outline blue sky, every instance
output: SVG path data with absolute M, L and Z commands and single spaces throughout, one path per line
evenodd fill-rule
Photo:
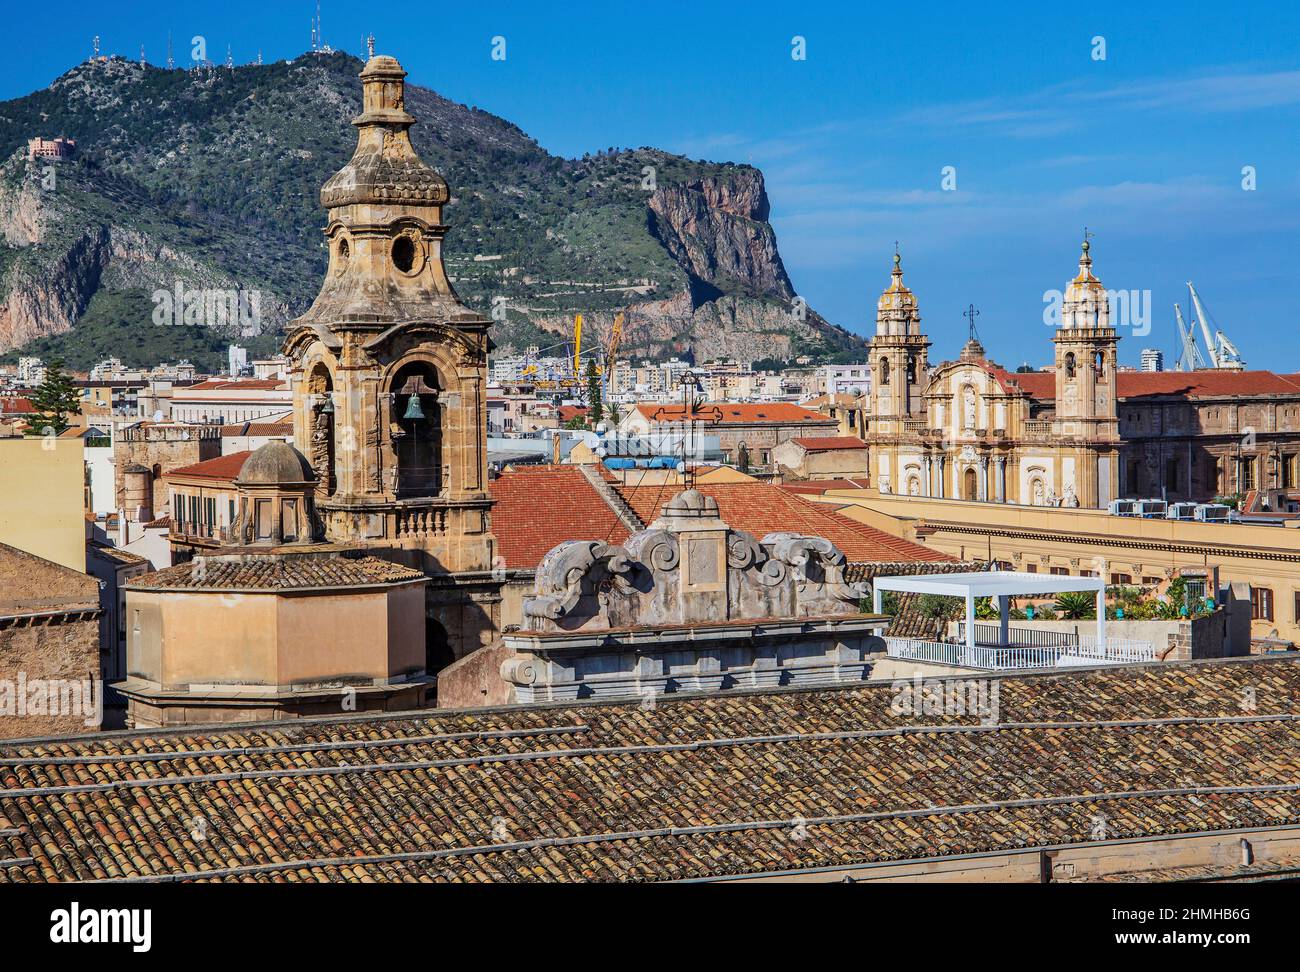
M 1044 294 L 1072 277 L 1084 225 L 1093 233 L 1094 269 L 1109 288 L 1152 291 L 1151 334 L 1122 333 L 1121 358 L 1131 364 L 1145 345 L 1176 351 L 1172 302 L 1186 303 L 1185 280 L 1194 280 L 1210 311 L 1253 367 L 1300 371 L 1290 312 L 1300 228 L 1300 5 L 1159 4 L 957 4 L 621 3 L 367 4 L 322 0 L 324 36 L 334 46 L 356 51 L 371 31 L 381 51 L 399 57 L 415 82 L 512 120 L 551 151 L 570 156 L 611 146 L 651 145 L 701 158 L 750 162 L 765 171 L 781 253 L 798 291 L 825 317 L 866 334 L 897 238 L 937 359 L 953 357 L 965 336 L 964 308 L 980 307 L 979 330 L 990 355 L 1008 365 L 1050 359 L 1050 331 L 1043 321 Z M 314 2 L 84 3 L 6 5 L 8 36 L 24 38 L 28 56 L 0 60 L 0 99 L 42 87 L 87 55 L 96 32 L 105 51 L 163 61 L 169 29 L 182 59 L 191 36 L 203 34 L 214 61 L 231 45 L 236 61 L 292 57 L 307 47 Z M 506 38 L 506 61 L 490 59 L 493 36 Z M 956 167 L 956 190 L 940 189 L 944 166 Z M 1257 189 L 1242 190 L 1242 166 L 1255 167 Z M 807 60 L 791 59 L 791 40 L 806 38 Z M 1105 38 L 1105 61 L 1092 57 L 1097 36 Z

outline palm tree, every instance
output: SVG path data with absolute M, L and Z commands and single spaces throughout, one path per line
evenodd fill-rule
M 1054 606 L 1057 613 L 1063 618 L 1069 620 L 1084 620 L 1095 619 L 1096 607 L 1094 597 L 1086 592 L 1064 592 L 1057 595 Z

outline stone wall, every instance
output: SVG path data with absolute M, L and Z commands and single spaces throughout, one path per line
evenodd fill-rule
M 115 479 L 115 507 L 120 510 L 125 506 L 124 485 L 124 469 L 131 464 L 138 464 L 150 469 L 153 474 L 153 515 L 160 518 L 170 513 L 166 475 L 172 470 L 221 456 L 220 432 L 218 427 L 145 426 L 124 431 L 116 440 L 114 451 Z
M 8 738 L 88 732 L 100 728 L 102 717 L 99 586 L 94 578 L 0 543 L 0 737 Z

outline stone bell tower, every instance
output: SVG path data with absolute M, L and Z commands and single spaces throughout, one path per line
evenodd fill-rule
M 329 263 L 322 289 L 308 311 L 291 323 L 284 350 L 291 362 L 295 443 L 316 472 L 316 505 L 329 542 L 379 548 L 375 553 L 415 565 L 429 575 L 429 671 L 494 640 L 499 623 L 500 583 L 491 579 L 496 543 L 490 531 L 491 500 L 487 491 L 485 395 L 489 321 L 462 304 L 449 282 L 442 260 L 443 208 L 449 197 L 446 181 L 416 155 L 408 132 L 416 121 L 404 108 L 404 71 L 394 58 L 376 55 L 362 70 L 363 108 L 357 119 L 358 139 L 353 157 L 321 189 Z
M 927 378 L 929 341 L 921 331 L 919 307 L 915 294 L 903 283 L 900 254 L 895 252 L 890 285 L 878 300 L 876 331 L 869 345 L 872 385 L 871 430 L 878 435 L 900 435 L 904 432 L 903 419 L 919 416 L 922 411 Z
M 1118 334 L 1111 324 L 1109 302 L 1103 283 L 1093 274 L 1089 243 L 1085 234 L 1077 274 L 1064 293 L 1061 325 L 1054 336 L 1056 391 L 1053 434 L 1062 449 L 1059 481 L 1067 504 L 1103 508 L 1115 496 L 1118 483 L 1118 426 L 1116 384 Z

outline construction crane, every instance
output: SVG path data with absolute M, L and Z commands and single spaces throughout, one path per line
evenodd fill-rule
M 573 355 L 573 376 L 577 378 L 581 377 L 581 345 L 583 321 L 581 313 L 575 316 Z
M 1205 368 L 1205 361 L 1196 342 L 1195 333 L 1185 322 L 1179 304 L 1175 303 L 1174 307 L 1180 342 L 1180 353 L 1175 367 L 1176 371 L 1190 371 Z
M 1212 337 L 1209 324 L 1214 320 L 1205 309 L 1201 299 L 1190 280 L 1187 284 L 1196 316 L 1205 341 L 1211 369 L 1240 370 L 1244 368 L 1245 364 L 1235 346 L 1215 324 L 1214 338 Z
M 609 384 L 615 369 L 617 354 L 621 340 L 624 320 L 624 312 L 619 312 L 615 316 L 607 348 L 602 372 L 603 384 L 603 396 L 605 401 L 610 401 L 610 389 Z

